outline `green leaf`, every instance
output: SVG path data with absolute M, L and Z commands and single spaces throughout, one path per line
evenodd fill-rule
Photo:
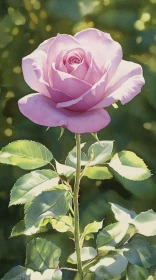
M 75 167 L 74 169 L 73 167 L 61 164 L 55 160 L 57 172 L 58 174 L 66 176 L 67 178 L 71 176 L 75 171 Z
M 31 200 L 35 197 L 39 195 L 41 192 L 52 188 L 53 187 L 58 185 L 59 180 L 58 175 L 54 171 L 48 170 L 36 170 L 36 171 L 29 172 L 31 173 L 25 175 L 18 179 L 13 188 L 11 192 L 11 195 L 10 202 L 9 206 L 19 204 L 23 204 Z
M 25 227 L 25 223 L 24 220 L 22 220 L 16 224 L 13 228 L 11 234 L 10 238 L 11 237 L 13 237 L 18 236 L 24 234 L 25 234 L 25 229 L 26 231 Z
M 43 274 L 44 277 L 43 280 L 49 280 L 49 275 L 51 277 L 53 278 L 51 279 L 50 280 L 62 280 L 63 278 L 62 279 L 62 274 L 61 270 L 54 270 L 56 271 L 50 270 L 46 270 Z
M 115 252 L 121 253 L 123 251 L 120 249 L 116 249 L 116 248 L 112 246 L 109 246 L 105 245 L 107 246 L 103 246 L 99 248 L 98 247 L 98 252 L 100 255 L 101 253 L 103 257 L 104 256 L 108 254 L 108 253 Z
M 31 269 L 20 266 L 15 266 L 17 267 L 13 267 L 9 272 L 7 272 L 1 280 L 17 280 L 21 279 L 30 280 L 30 275 L 33 271 Z
M 49 191 L 42 192 L 38 197 L 34 199 L 32 203 L 26 211 L 26 229 L 28 229 L 34 226 L 38 228 L 40 221 L 44 219 L 45 218 L 53 218 L 51 217 L 66 215 L 67 212 L 69 208 L 69 204 L 71 203 L 71 194 L 66 186 L 62 185 L 58 185 L 60 186 L 56 187 Z
M 124 255 L 131 264 L 136 265 L 140 267 L 148 268 L 156 264 L 156 251 L 154 247 L 149 243 L 147 241 L 140 238 L 134 238 L 136 239 L 132 239 L 127 245 L 123 246 L 124 250 Z
M 121 275 L 126 269 L 128 263 L 126 259 L 120 254 L 117 254 L 113 255 L 107 256 L 103 258 L 95 265 L 89 268 L 90 271 L 94 272 L 98 280 L 111 279 L 115 278 Z
M 36 271 L 32 273 L 30 279 L 31 280 L 36 280 L 34 279 L 41 280 L 42 278 L 42 276 L 40 272 Z
M 151 275 L 150 275 L 147 280 L 155 280 L 156 278 Z
M 38 168 L 48 164 L 52 159 L 53 157 L 52 153 L 43 145 L 37 142 L 25 140 L 19 140 L 9 144 L 3 148 L 2 149 L 0 153 L 0 162 L 18 166 L 26 170 L 30 170 Z
M 156 235 L 156 213 L 152 210 L 148 210 L 147 212 L 143 212 L 136 216 L 134 220 L 134 224 L 137 229 L 138 230 L 140 234 L 142 234 L 146 236 L 152 236 Z
M 92 135 L 99 143 L 100 141 L 98 137 L 97 132 L 93 133 L 92 134 Z
M 111 208 L 115 216 L 115 219 L 120 222 L 123 223 L 132 223 L 133 225 L 133 219 L 135 218 L 136 214 L 136 213 L 125 208 L 121 206 L 116 204 L 110 203 L 111 204 Z
M 123 239 L 127 232 L 128 228 L 128 224 L 126 223 L 122 223 L 116 222 L 118 223 L 114 223 L 107 226 L 98 233 L 97 238 L 97 246 L 100 250 L 100 247 L 106 246 L 110 246 L 114 247 Z
M 29 236 L 36 233 L 46 232 L 48 231 L 48 227 L 47 229 L 46 225 L 51 222 L 51 219 L 47 218 L 45 219 L 39 223 L 39 226 L 37 227 L 32 226 L 31 228 L 27 229 L 26 230 L 25 222 L 26 221 L 22 220 L 15 225 L 12 230 L 10 238 L 11 237 L 13 237 L 21 235 L 25 235 Z
M 84 237 L 89 234 L 92 233 L 97 233 L 99 230 L 100 229 L 102 228 L 103 222 L 104 221 L 98 222 L 94 221 L 94 222 L 87 225 L 84 229 L 83 235 Z
M 81 259 L 82 263 L 84 261 L 86 261 L 93 258 L 97 256 L 97 252 L 94 248 L 90 247 L 84 247 L 82 248 L 81 249 Z M 76 264 L 77 262 L 77 256 L 75 251 L 74 253 L 70 255 L 67 261 L 73 264 Z
M 128 264 L 126 278 L 126 280 L 147 280 L 148 276 L 148 270 L 146 268 L 140 267 L 136 265 L 134 265 Z
M 42 238 L 35 238 L 37 239 L 33 239 L 27 244 L 26 253 L 26 266 L 34 270 L 41 271 L 43 271 L 50 268 L 57 268 L 59 263 L 59 259 L 61 254 L 61 249 L 50 241 L 47 240 Z
M 31 276 L 30 280 L 62 280 L 62 274 L 61 270 L 50 269 L 46 269 L 42 274 L 39 272 L 33 272 L 31 275 Z
M 101 180 L 110 179 L 113 177 L 111 173 L 109 171 L 107 167 L 100 167 L 94 166 L 92 167 L 88 167 L 85 172 L 84 175 L 85 176 L 86 176 L 91 179 L 97 179 Z
M 113 146 L 113 141 L 99 141 L 101 142 L 97 142 L 90 146 L 88 150 L 88 156 L 90 160 L 89 166 L 91 166 L 104 163 L 105 162 L 108 160 L 112 152 Z
M 76 145 L 68 154 L 67 158 L 66 159 L 65 164 L 68 166 L 72 166 L 70 167 L 76 168 L 77 162 L 77 157 L 76 148 L 77 150 Z M 87 155 L 83 152 L 81 151 L 81 166 L 85 166 L 87 164 L 88 160 L 88 159 Z M 81 149 L 85 146 L 86 143 L 82 143 L 81 145 Z
M 9 154 L 4 152 L 2 153 L 0 150 L 0 163 L 5 164 L 12 164 L 12 163 L 9 157 Z
M 124 177 L 127 179 L 137 181 L 141 181 L 149 178 L 150 176 L 151 178 L 151 173 L 149 169 L 147 167 L 143 160 L 138 157 L 135 153 L 128 151 L 123 151 L 121 152 L 114 155 L 116 156 L 114 156 L 109 164 L 109 166 L 113 169 L 123 177 Z
M 74 231 L 74 221 L 72 217 L 68 216 L 62 216 L 60 217 L 55 217 L 55 219 L 52 219 L 50 223 L 51 223 L 52 227 L 59 232 L 65 232 L 69 231 L 73 233 Z
M 90 272 L 88 272 L 84 274 L 84 280 L 97 280 L 95 278 L 95 274 Z M 75 278 L 74 280 L 76 280 Z
M 90 233 L 90 234 L 85 235 L 84 239 L 88 241 L 88 240 L 93 239 L 94 239 L 94 234 Z

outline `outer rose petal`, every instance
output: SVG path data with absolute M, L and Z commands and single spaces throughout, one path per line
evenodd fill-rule
M 45 61 L 45 56 L 46 56 L 45 52 L 37 49 L 34 52 L 27 56 L 23 58 L 22 63 L 22 69 L 24 78 L 26 82 L 33 90 L 38 91 L 44 94 L 45 95 L 49 96 L 49 93 L 46 87 L 46 83 L 45 82 L 42 78 L 43 78 L 43 69 L 42 67 Z
M 53 37 L 49 39 L 48 39 L 41 43 L 38 47 L 38 49 L 43 50 L 46 54 L 51 44 L 55 39 L 57 37 Z
M 67 101 L 71 101 L 72 99 L 69 95 L 65 94 L 65 93 L 58 90 L 49 86 L 47 86 L 47 88 L 52 99 L 55 103 L 65 102 Z
M 60 71 L 55 68 L 55 64 L 53 62 L 52 67 L 52 76 L 53 84 L 54 88 L 63 92 L 73 98 L 76 98 L 80 96 L 85 92 L 91 88 L 91 85 L 85 82 L 70 74 Z
M 115 41 L 111 38 L 110 34 L 102 32 L 98 30 L 93 28 L 89 28 L 78 33 L 74 36 L 81 45 L 86 48 L 90 51 L 93 57 L 96 64 L 101 72 L 104 73 L 104 64 L 105 64 L 107 60 L 111 60 L 112 64 L 112 68 L 110 72 L 110 76 L 109 79 L 111 79 L 117 68 L 122 59 L 122 50 L 120 44 Z
M 65 127 L 74 133 L 89 133 L 96 132 L 107 126 L 110 121 L 110 118 L 108 114 L 105 110 L 101 109 L 85 112 L 83 113 L 73 112 L 63 109 L 57 109 L 55 105 L 50 98 L 46 97 L 41 94 L 37 93 L 38 94 L 34 94 L 28 95 L 19 100 L 19 106 L 21 113 L 34 122 L 41 125 L 48 126 L 52 127 L 61 126 Z
M 138 93 L 140 93 L 142 87 L 145 83 L 142 72 L 142 67 L 138 64 L 131 62 L 123 60 L 122 61 L 117 70 L 116 74 L 111 82 L 111 84 L 106 91 L 104 99 L 98 104 L 92 108 L 96 109 L 109 106 L 117 100 L 120 100 L 122 104 L 125 104 L 132 100 Z

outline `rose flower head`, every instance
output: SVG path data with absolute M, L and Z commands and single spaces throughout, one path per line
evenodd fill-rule
M 24 78 L 27 84 L 38 93 L 33 93 L 24 97 L 19 100 L 19 108 L 23 115 L 35 123 L 49 127 L 55 127 L 59 126 L 66 128 L 75 133 L 89 133 L 96 132 L 107 126 L 110 121 L 110 116 L 104 108 L 111 105 L 119 99 L 123 105 L 139 94 L 144 83 L 141 65 L 135 63 L 123 60 L 122 57 L 122 49 L 119 43 L 113 40 L 109 34 L 92 28 L 80 32 L 73 36 L 64 34 L 60 34 L 47 40 L 40 44 L 36 50 L 29 55 L 23 58 L 22 65 Z

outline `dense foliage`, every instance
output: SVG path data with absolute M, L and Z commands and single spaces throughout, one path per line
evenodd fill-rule
M 58 0 L 35 1 L 31 0 L 15 1 L 9 0 L 0 2 L 0 31 L 1 35 L 0 44 L 0 52 L 1 60 L 0 69 L 1 75 L 0 114 L 0 122 L 1 126 L 0 133 L 0 149 L 16 139 L 30 139 L 42 143 L 52 151 L 57 161 L 63 163 L 66 155 L 74 146 L 74 138 L 67 130 L 59 141 L 60 128 L 48 130 L 32 123 L 20 114 L 17 105 L 17 100 L 31 91 L 24 82 L 21 71 L 21 58 L 32 51 L 44 40 L 59 33 L 67 33 L 72 34 L 85 28 L 94 27 L 110 33 L 115 40 L 119 41 L 124 50 L 124 59 L 131 60 L 142 64 L 146 83 L 141 94 L 128 105 L 120 106 L 120 110 L 113 108 L 108 108 L 113 120 L 109 126 L 99 133 L 99 139 L 115 140 L 115 151 L 128 150 L 134 151 L 143 158 L 154 174 L 155 166 L 155 151 L 154 146 L 156 126 L 155 115 L 156 102 L 155 93 L 155 58 L 156 50 L 155 46 L 156 36 L 154 29 L 156 22 L 154 16 L 155 0 L 133 0 L 129 1 L 119 0 L 88 1 Z M 81 229 L 86 226 L 86 222 L 101 221 L 105 218 L 103 226 L 116 222 L 107 202 L 111 202 L 132 210 L 137 213 L 151 209 L 156 210 L 155 201 L 156 197 L 155 176 L 145 181 L 132 182 L 115 173 L 115 179 L 103 181 L 102 179 L 91 181 L 85 176 L 82 181 L 81 192 L 83 196 L 80 203 Z M 25 257 L 25 243 L 30 237 L 16 237 L 8 239 L 11 233 L 12 227 L 23 218 L 23 206 L 13 206 L 8 209 L 10 191 L 17 179 L 26 173 L 18 167 L 0 165 L 0 186 L 1 212 L 0 235 L 1 248 L 0 255 L 0 277 L 12 267 L 19 264 L 23 265 Z M 52 230 L 53 241 L 70 255 L 73 251 L 73 244 L 71 240 L 60 245 L 60 234 Z M 85 134 L 82 141 L 87 142 L 88 146 L 95 140 Z M 152 237 L 147 239 L 155 245 L 156 239 Z

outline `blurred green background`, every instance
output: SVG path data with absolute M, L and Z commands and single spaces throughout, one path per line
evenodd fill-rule
M 17 104 L 18 99 L 32 91 L 23 80 L 21 69 L 21 59 L 30 53 L 43 41 L 50 37 L 56 36 L 57 33 L 65 33 L 74 34 L 79 31 L 90 27 L 94 27 L 111 34 L 111 36 L 121 44 L 124 52 L 124 59 L 140 63 L 143 67 L 146 83 L 141 94 L 125 106 L 119 105 L 119 109 L 108 108 L 112 121 L 107 128 L 98 133 L 99 139 L 104 140 L 115 140 L 114 147 L 114 153 L 123 149 L 131 150 L 144 159 L 154 175 L 156 165 L 156 150 L 155 146 L 156 130 L 156 30 L 156 0 L 29 0 L 0 0 L 0 7 L 0 84 L 1 88 L 0 95 L 0 148 L 17 139 L 31 139 L 45 144 L 53 153 L 55 158 L 63 163 L 66 155 L 74 146 L 74 135 L 66 130 L 63 137 L 59 140 L 60 128 L 53 128 L 46 131 L 46 127 L 41 127 L 27 120 L 19 111 Z M 86 178 L 82 179 L 80 212 L 81 216 L 81 229 L 88 222 L 95 220 L 99 221 L 105 217 L 105 225 L 113 221 L 107 202 L 114 202 L 138 212 L 152 208 L 156 211 L 156 179 L 153 174 L 153 177 L 144 182 L 134 183 L 120 177 L 107 181 L 92 181 Z M 13 266 L 19 264 L 24 264 L 25 254 L 25 244 L 29 238 L 22 237 L 8 239 L 12 228 L 17 222 L 23 218 L 23 206 L 8 207 L 10 190 L 17 179 L 26 172 L 17 167 L 0 165 L 0 277 Z M 70 253 L 75 249 L 71 240 L 60 245 Z M 90 135 L 85 134 L 81 139 L 91 144 L 95 139 Z M 53 231 L 52 234 L 54 242 L 59 244 L 61 235 Z

